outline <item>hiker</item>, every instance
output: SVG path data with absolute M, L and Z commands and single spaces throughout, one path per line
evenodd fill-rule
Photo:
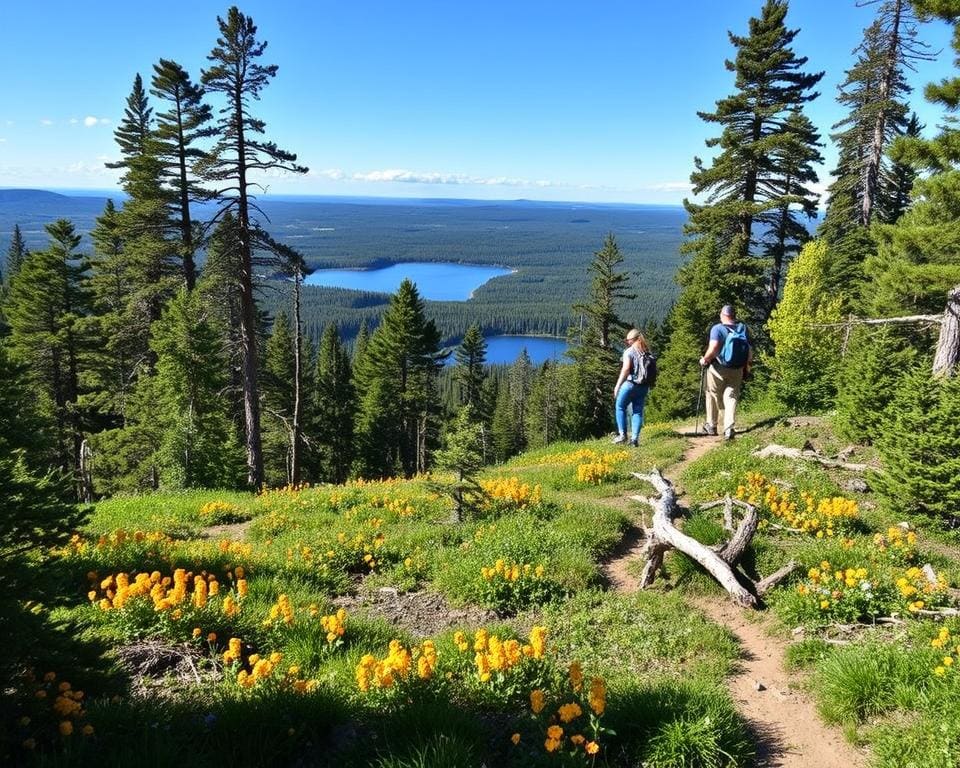
M 749 373 L 753 357 L 753 351 L 746 325 L 738 321 L 733 305 L 725 305 L 720 312 L 720 322 L 714 325 L 710 330 L 708 347 L 700 359 L 700 365 L 706 368 L 704 372 L 706 383 L 706 421 L 703 428 L 704 434 L 717 435 L 719 410 L 724 410 L 723 435 L 725 440 L 734 439 L 736 410 L 742 382 Z
M 617 445 L 628 441 L 626 429 L 628 405 L 631 409 L 631 436 L 629 440 L 631 445 L 637 446 L 642 425 L 645 402 L 650 388 L 655 383 L 656 373 L 656 361 L 643 334 L 634 327 L 627 333 L 625 341 L 627 345 L 622 357 L 622 366 L 614 389 L 615 411 L 618 433 L 612 442 Z

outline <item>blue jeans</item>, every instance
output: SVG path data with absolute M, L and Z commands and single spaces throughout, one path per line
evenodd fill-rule
M 638 440 L 640 431 L 643 424 L 643 412 L 649 388 L 647 384 L 636 384 L 626 380 L 621 386 L 617 395 L 615 412 L 618 431 L 622 436 L 626 434 L 627 407 L 630 406 L 632 410 L 631 427 L 633 440 Z

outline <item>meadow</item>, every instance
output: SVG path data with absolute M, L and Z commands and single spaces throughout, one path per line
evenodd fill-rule
M 759 427 L 689 463 L 682 458 L 690 443 L 667 424 L 646 428 L 641 448 L 626 452 L 605 442 L 558 443 L 483 473 L 484 496 L 461 522 L 452 518 L 443 475 L 245 494 L 210 491 L 114 498 L 97 503 L 84 530 L 35 565 L 46 596 L 33 610 L 55 626 L 28 637 L 34 664 L 14 684 L 14 710 L 3 719 L 3 740 L 13 764 L 109 765 L 500 766 L 570 765 L 749 766 L 762 739 L 726 689 L 742 650 L 730 632 L 690 605 L 727 598 L 691 561 L 674 552 L 651 591 L 614 590 L 605 573 L 626 533 L 650 512 L 627 497 L 651 490 L 631 473 L 659 467 L 675 472 L 689 504 L 683 528 L 708 544 L 723 533 L 715 513 L 696 506 L 730 493 L 761 507 L 763 522 L 745 564 L 751 576 L 768 573 L 792 557 L 801 568 L 771 595 L 762 619 L 787 647 L 784 660 L 827 723 L 837 724 L 882 767 L 953 766 L 960 743 L 960 681 L 957 670 L 960 621 L 931 613 L 954 605 L 960 569 L 951 537 L 923 520 L 896 521 L 874 504 L 868 491 L 848 491 L 850 477 L 809 463 L 753 457 L 753 449 L 770 442 L 838 449 L 827 420 L 794 423 L 756 415 Z M 931 583 L 919 569 L 928 562 L 937 574 Z

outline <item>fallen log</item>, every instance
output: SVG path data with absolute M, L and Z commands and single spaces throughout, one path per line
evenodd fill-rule
M 662 565 L 664 553 L 671 548 L 679 550 L 699 564 L 719 582 L 739 605 L 746 607 L 757 607 L 757 598 L 737 578 L 730 564 L 715 551 L 677 529 L 673 522 L 677 512 L 676 494 L 672 484 L 656 469 L 648 475 L 633 473 L 636 477 L 650 483 L 659 493 L 659 498 L 650 499 L 654 510 L 652 531 L 648 539 L 646 554 L 647 559 L 641 577 L 641 587 L 649 586 Z M 632 497 L 638 500 L 647 500 L 642 497 Z
M 855 472 L 864 472 L 870 467 L 866 464 L 846 462 L 821 456 L 814 451 L 797 449 L 775 444 L 770 444 L 764 448 L 753 452 L 752 455 L 759 458 L 787 458 L 814 462 L 828 467 L 839 468 Z
M 757 596 L 762 598 L 768 592 L 791 575 L 799 566 L 797 563 L 791 560 L 784 566 L 756 583 L 756 590 Z

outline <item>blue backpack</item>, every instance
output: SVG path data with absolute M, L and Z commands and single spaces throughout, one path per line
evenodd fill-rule
M 727 328 L 727 334 L 722 347 L 717 357 L 718 364 L 727 368 L 742 368 L 747 365 L 750 347 L 745 325 L 741 321 L 734 329 Z

